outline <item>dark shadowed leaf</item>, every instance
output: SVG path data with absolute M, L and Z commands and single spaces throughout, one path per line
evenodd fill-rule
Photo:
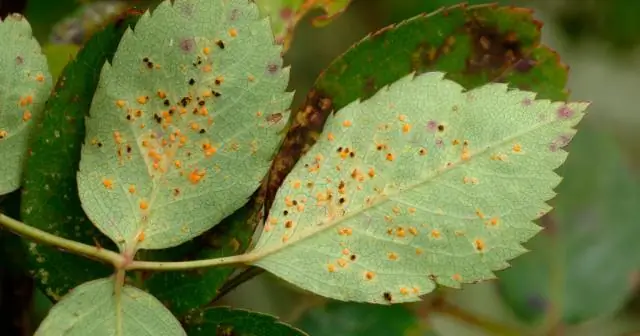
M 189 336 L 210 335 L 256 336 L 307 336 L 307 334 L 298 329 L 277 320 L 275 317 L 264 314 L 238 309 L 232 309 L 225 307 L 217 307 L 195 312 L 187 316 L 185 328 Z
M 334 301 L 322 306 L 312 308 L 305 313 L 296 325 L 313 336 L 331 336 L 335 335 L 348 336 L 359 336 L 363 335 L 374 336 L 407 335 L 428 335 L 426 330 L 422 330 L 418 319 L 414 313 L 405 306 L 400 305 L 384 306 L 367 304 L 338 302 Z

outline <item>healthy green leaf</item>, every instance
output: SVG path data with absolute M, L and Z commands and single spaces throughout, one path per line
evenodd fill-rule
M 278 321 L 277 319 L 269 315 L 238 309 L 232 309 L 225 307 L 216 307 L 194 312 L 186 319 L 186 327 L 187 331 L 190 336 L 207 335 L 223 335 L 246 336 L 262 335 L 275 336 L 306 336 L 307 334 L 293 327 Z
M 288 119 L 288 108 L 293 94 L 285 92 L 290 69 L 282 67 L 281 48 L 274 44 L 267 19 L 258 19 L 257 6 L 244 0 L 201 0 L 193 1 L 179 0 L 172 4 L 168 1 L 161 3 L 152 14 L 144 14 L 133 32 L 129 31 L 123 36 L 112 64 L 105 63 L 87 122 L 87 134 L 78 175 L 79 191 L 84 210 L 96 226 L 122 248 L 143 249 L 159 249 L 175 246 L 199 235 L 245 204 L 269 168 L 272 155 L 282 139 L 279 134 Z
M 23 183 L 20 218 L 27 224 L 63 237 L 89 244 L 97 244 L 105 248 L 114 249 L 112 242 L 98 231 L 90 222 L 82 209 L 78 195 L 76 176 L 80 160 L 81 148 L 85 133 L 85 117 L 89 111 L 89 107 L 99 79 L 97 72 L 106 61 L 111 59 L 126 28 L 135 23 L 138 17 L 133 16 L 108 26 L 103 31 L 96 34 L 79 52 L 76 59 L 70 62 L 64 69 L 44 110 L 42 121 L 33 128 L 29 146 L 31 154 L 26 161 Z M 70 289 L 87 281 L 107 276 L 112 272 L 112 268 L 80 256 L 64 252 L 52 247 L 26 241 L 29 260 L 28 266 L 43 292 L 56 302 Z
M 318 26 L 325 25 L 345 10 L 351 0 L 257 0 L 256 2 L 260 9 L 261 13 L 270 17 L 273 31 L 277 42 L 284 45 L 284 52 L 289 49 L 294 30 L 299 21 L 302 19 L 311 11 L 318 8 L 322 8 L 327 14 L 314 18 L 313 23 Z
M 402 305 L 382 306 L 357 303 L 347 303 L 334 301 L 322 306 L 312 308 L 305 313 L 296 325 L 311 335 L 316 336 L 331 336 L 335 335 L 346 336 L 359 336 L 363 335 L 374 336 L 405 335 L 425 335 L 428 330 L 422 330 L 416 314 L 410 311 L 407 307 Z
M 491 82 L 504 82 L 515 88 L 536 92 L 541 99 L 564 100 L 568 97 L 565 88 L 568 73 L 566 65 L 561 63 L 556 52 L 541 44 L 541 23 L 534 19 L 530 9 L 489 5 L 469 6 L 460 5 L 437 11 L 428 15 L 419 15 L 388 27 L 366 37 L 338 58 L 318 77 L 303 106 L 297 111 L 270 173 L 266 204 L 268 210 L 275 193 L 300 157 L 316 140 L 329 113 L 339 110 L 354 100 L 371 97 L 380 87 L 388 85 L 414 71 L 420 73 L 431 71 L 446 72 L 447 78 L 457 82 L 469 90 Z M 419 7 L 425 10 L 431 9 L 432 1 L 422 1 Z
M 570 147 L 571 154 L 562 170 L 567 176 L 557 188 L 558 194 L 553 203 L 556 210 L 543 219 L 546 230 L 526 245 L 532 252 L 515 261 L 512 268 L 501 273 L 499 285 L 504 299 L 522 319 L 531 322 L 540 321 L 552 313 L 557 314 L 563 323 L 574 324 L 600 317 L 610 316 L 621 310 L 635 290 L 631 280 L 640 265 L 640 246 L 636 241 L 640 231 L 638 223 L 637 209 L 640 198 L 640 183 L 626 165 L 612 133 L 596 128 L 595 124 L 585 123 Z
M 7 16 L 4 21 L 0 21 L 0 37 L 4 46 L 0 50 L 0 106 L 0 154 L 2 161 L 0 168 L 0 195 L 9 193 L 19 188 L 23 165 L 27 152 L 27 144 L 30 131 L 41 115 L 48 95 L 52 87 L 52 81 L 46 60 L 37 41 L 33 38 L 31 27 L 25 18 L 18 14 Z
M 159 301 L 149 294 L 137 288 L 130 286 L 123 286 L 119 298 L 114 292 L 114 283 L 113 278 L 104 278 L 85 283 L 75 288 L 58 303 L 53 307 L 36 332 L 34 336 L 54 336 L 58 335 L 71 336 L 84 336 L 89 335 L 96 336 L 131 335 L 142 336 L 146 335 L 153 336 L 168 335 L 166 336 L 186 335 L 179 322 Z
M 278 192 L 263 233 L 250 257 L 252 263 L 304 289 L 333 299 L 379 303 L 417 301 L 420 295 L 433 291 L 436 284 L 457 287 L 462 283 L 494 278 L 493 271 L 508 267 L 507 261 L 526 251 L 519 245 L 540 231 L 531 221 L 550 210 L 545 202 L 554 196 L 553 189 L 561 179 L 552 171 L 562 164 L 567 154 L 560 148 L 569 142 L 588 104 L 536 101 L 534 93 L 508 89 L 506 84 L 489 84 L 466 92 L 455 82 L 443 79 L 444 73 L 432 72 L 415 77 L 407 76 L 363 102 L 356 101 L 329 118 L 322 137 L 289 175 Z

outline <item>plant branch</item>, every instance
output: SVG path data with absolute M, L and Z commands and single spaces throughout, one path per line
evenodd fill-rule
M 61 237 L 52 234 L 25 224 L 19 221 L 0 213 L 0 225 L 21 236 L 39 243 L 56 247 L 64 251 L 85 256 L 92 259 L 119 267 L 123 262 L 123 257 L 117 253 L 102 248 L 89 245 Z
M 231 265 L 246 264 L 256 259 L 254 254 L 242 254 L 234 256 L 209 259 L 195 260 L 191 261 L 177 262 L 147 261 L 133 261 L 129 264 L 125 266 L 125 270 L 140 270 L 163 271 L 177 271 L 211 267 L 216 267 L 226 265 Z

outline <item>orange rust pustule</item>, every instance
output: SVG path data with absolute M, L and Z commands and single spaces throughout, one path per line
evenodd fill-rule
M 332 100 L 325 94 L 317 90 L 311 90 L 307 96 L 303 105 L 293 114 L 293 118 L 291 124 L 280 149 L 273 162 L 268 175 L 268 182 L 266 183 L 265 200 L 265 208 L 270 209 L 277 190 L 282 184 L 285 178 L 293 168 L 296 163 L 310 148 L 317 140 L 318 136 L 322 131 L 326 120 L 333 109 Z M 268 217 L 268 213 L 266 213 L 264 218 Z

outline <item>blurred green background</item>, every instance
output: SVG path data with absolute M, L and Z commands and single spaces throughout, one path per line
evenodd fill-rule
M 498 273 L 499 281 L 464 286 L 462 291 L 448 290 L 424 297 L 424 302 L 403 306 L 384 307 L 331 302 L 293 288 L 270 276 L 263 274 L 244 284 L 223 299 L 219 304 L 250 309 L 275 315 L 315 336 L 354 335 L 640 335 L 640 180 L 640 109 L 634 104 L 640 93 L 640 0 L 502 0 L 501 4 L 534 8 L 536 18 L 544 22 L 543 43 L 555 49 L 570 68 L 569 85 L 572 100 L 588 100 L 593 102 L 590 112 L 571 146 L 569 160 L 558 172 L 566 177 L 557 190 L 558 196 L 552 203 L 556 209 L 539 223 L 547 229 L 525 246 L 533 251 L 511 262 L 514 267 Z M 453 0 L 354 0 L 348 10 L 326 27 L 314 28 L 309 20 L 323 12 L 313 10 L 297 28 L 292 45 L 284 60 L 292 66 L 290 88 L 296 91 L 294 107 L 300 104 L 321 70 L 350 46 L 371 32 L 421 13 L 460 3 Z M 78 47 L 52 44 L 63 39 L 79 42 L 93 31 L 91 23 L 102 19 L 77 10 L 89 1 L 67 0 L 0 1 L 0 13 L 21 12 L 27 16 L 39 41 L 44 45 L 54 74 L 59 72 Z M 0 322 L 7 335 L 30 335 L 51 305 L 21 271 L 20 253 L 14 237 L 0 230 L 0 246 L 4 249 L 0 272 Z M 144 7 L 148 1 L 130 1 Z M 109 4 L 106 11 L 119 8 Z M 489 2 L 473 0 L 471 4 Z

